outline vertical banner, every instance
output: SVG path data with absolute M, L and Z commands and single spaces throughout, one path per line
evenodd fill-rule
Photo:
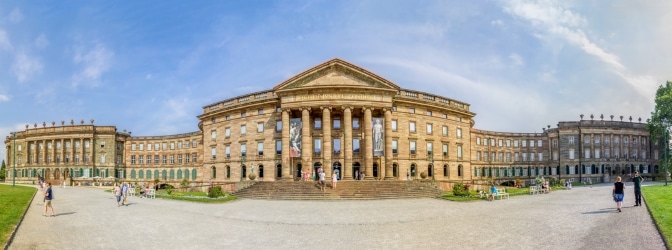
M 290 136 L 289 140 L 290 148 L 290 157 L 301 157 L 301 146 L 302 136 L 301 138 L 302 123 L 301 118 L 294 118 L 290 119 Z
M 383 123 L 384 119 L 382 118 L 373 118 L 372 121 L 373 139 L 372 137 L 373 143 L 373 155 L 376 156 L 383 156 L 384 154 L 384 137 L 383 130 L 384 132 Z

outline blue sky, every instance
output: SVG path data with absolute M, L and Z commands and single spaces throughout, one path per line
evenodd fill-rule
M 433 93 L 469 103 L 477 115 L 475 128 L 508 132 L 539 132 L 547 125 L 555 127 L 558 121 L 578 120 L 580 114 L 611 115 L 647 119 L 653 109 L 656 88 L 672 77 L 672 31 L 667 24 L 672 22 L 672 1 L 382 1 L 166 1 L 23 1 L 1 0 L 0 5 L 0 136 L 24 128 L 25 124 L 94 120 L 96 125 L 114 125 L 135 135 L 166 135 L 197 131 L 197 117 L 205 105 L 235 96 L 268 89 L 300 72 L 330 59 L 337 57 L 367 69 L 405 88 Z M 3 146 L 0 159 L 6 158 Z

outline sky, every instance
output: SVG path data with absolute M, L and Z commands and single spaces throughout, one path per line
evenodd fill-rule
M 541 132 L 545 126 L 557 127 L 557 122 L 602 115 L 647 120 L 653 110 L 656 88 L 672 78 L 672 1 L 549 1 L 488 1 L 310 0 L 188 1 L 34 1 L 0 0 L 0 133 L 3 139 L 13 131 L 25 130 L 25 124 L 55 123 L 95 119 L 95 125 L 110 125 L 138 136 L 170 135 L 198 131 L 198 117 L 205 105 L 252 92 L 267 90 L 299 73 L 333 58 L 339 58 L 371 71 L 403 88 L 432 93 L 471 104 L 476 129 L 506 132 Z M 5 147 L 0 147 L 0 161 L 6 157 Z

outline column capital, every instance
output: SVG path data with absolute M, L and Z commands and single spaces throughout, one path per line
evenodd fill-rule
M 312 110 L 312 108 L 308 106 L 303 106 L 305 107 L 300 107 L 299 110 L 303 111 L 305 110 L 309 112 L 309 114 Z
M 369 106 L 366 106 L 362 107 L 362 113 L 365 113 L 367 111 L 373 111 L 374 108 Z
M 321 111 L 327 110 L 332 111 L 333 107 L 331 106 L 321 106 L 319 107 Z
M 281 109 L 282 111 L 283 112 L 291 113 L 291 108 L 283 108 Z
M 342 111 L 348 110 L 352 111 L 354 108 L 353 106 L 349 105 L 344 105 L 340 107 L 344 110 Z
M 391 107 L 385 107 L 381 109 L 384 111 L 382 112 L 389 112 L 387 111 L 392 112 L 393 110 L 393 108 Z

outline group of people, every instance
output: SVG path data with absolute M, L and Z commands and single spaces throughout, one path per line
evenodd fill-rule
M 116 198 L 117 206 L 119 207 L 123 205 L 127 205 L 126 201 L 128 196 L 129 184 L 125 183 L 124 183 L 120 185 L 115 185 L 115 187 L 113 191 L 113 193 Z
M 622 205 L 624 197 L 626 185 L 622 181 L 621 177 L 619 176 L 614 184 L 613 188 L 612 195 L 616 204 L 618 212 L 622 212 Z M 645 179 L 639 175 L 638 171 L 635 171 L 632 179 L 634 188 L 634 192 L 636 204 L 633 206 L 642 206 L 641 188 L 641 184 Z

